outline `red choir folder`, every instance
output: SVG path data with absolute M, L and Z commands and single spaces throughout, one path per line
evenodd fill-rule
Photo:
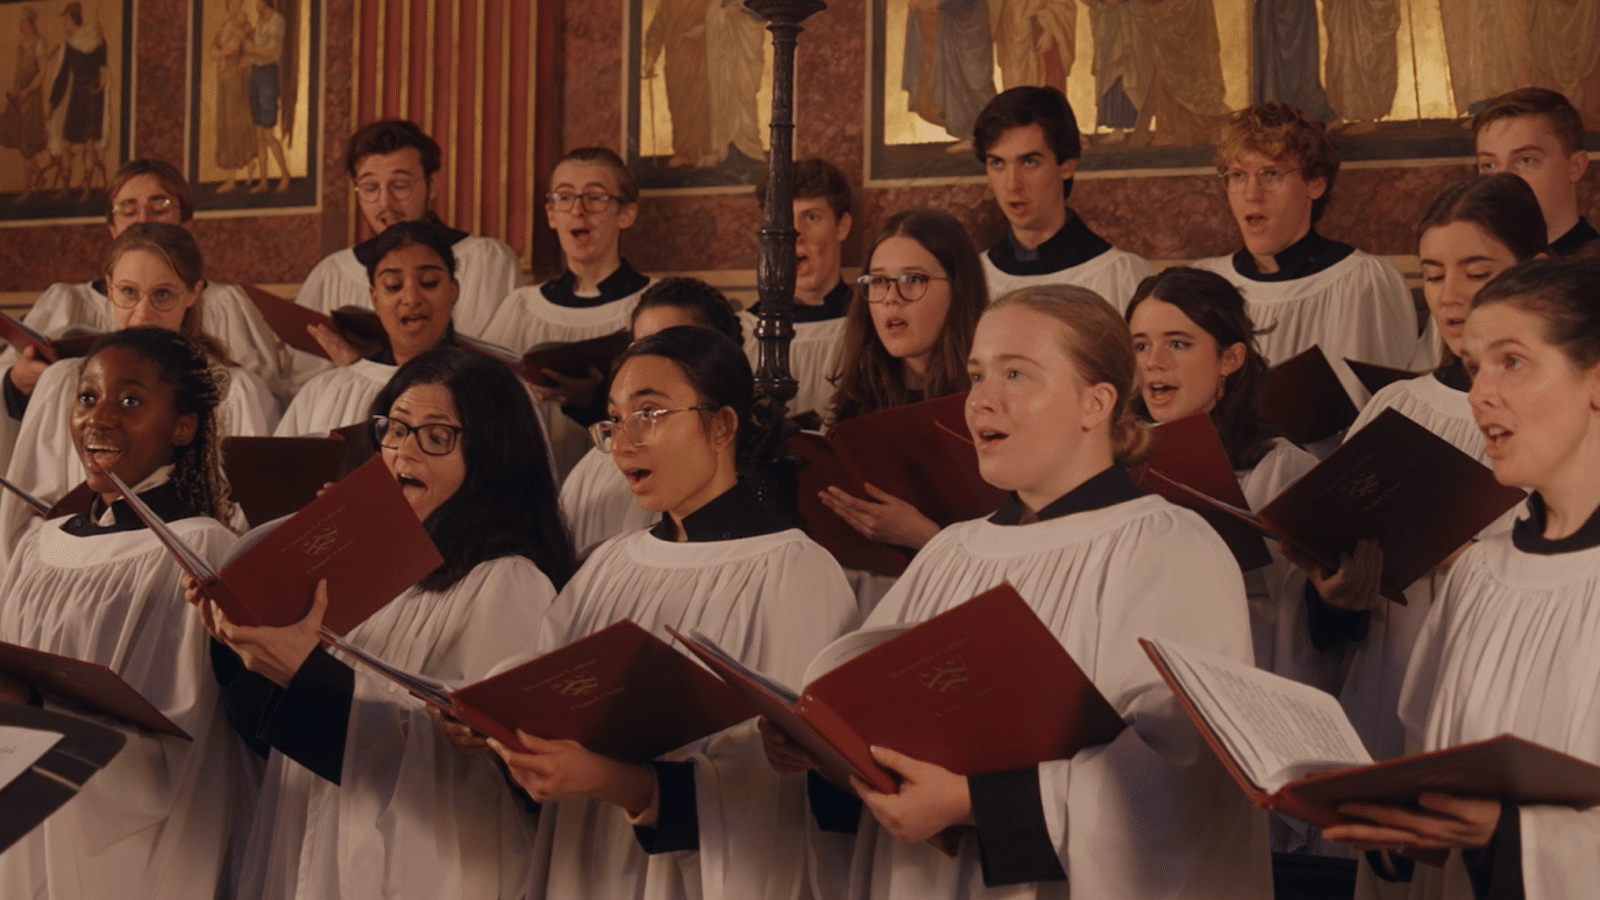
M 757 712 L 712 674 L 631 621 L 623 620 L 566 646 L 458 690 L 392 666 L 341 640 L 332 644 L 386 678 L 480 732 L 515 750 L 521 746 L 514 733 L 518 730 L 550 740 L 575 740 L 591 751 L 626 762 L 644 762 L 753 717 Z
M 7 774 L 20 769 L 13 779 L 0 777 L 0 853 L 13 845 L 72 798 L 90 778 L 112 761 L 126 743 L 126 735 L 119 730 L 85 718 L 20 704 L 0 703 L 0 768 L 7 768 Z M 41 735 L 51 746 L 40 755 L 29 754 L 20 761 L 10 755 L 20 750 L 19 744 Z
M 152 732 L 192 741 L 192 737 L 172 722 L 114 671 L 105 666 L 5 642 L 0 642 L 0 671 L 27 682 L 41 693 L 120 720 Z
M 830 438 L 804 433 L 792 439 L 788 448 L 809 463 L 800 472 L 799 510 L 813 538 L 834 554 L 842 566 L 890 575 L 902 573 L 909 558 L 907 552 L 866 538 L 821 504 L 817 493 L 834 485 L 860 498 L 871 500 L 863 485 L 868 483 L 907 502 L 941 526 L 989 514 L 1003 505 L 1007 493 L 982 481 L 975 449 L 964 421 L 965 392 L 852 418 L 838 424 Z
M 1423 791 L 1436 791 L 1521 804 L 1551 804 L 1585 808 L 1600 803 L 1600 767 L 1506 733 L 1485 741 L 1374 763 L 1333 695 L 1233 660 L 1166 641 L 1140 639 L 1140 643 L 1185 712 L 1230 775 L 1257 806 L 1277 810 L 1322 827 L 1357 821 L 1336 811 L 1338 805 L 1349 801 L 1413 806 Z
M 1241 509 L 1247 509 L 1248 505 L 1223 445 L 1208 414 L 1201 413 L 1157 425 L 1153 429 L 1156 441 L 1151 459 L 1131 473 L 1137 486 L 1197 512 L 1217 531 L 1239 563 L 1242 571 L 1250 571 L 1270 564 L 1271 556 L 1260 533 L 1250 526 L 1219 510 L 1195 495 L 1209 496 Z
M 797 693 L 752 670 L 700 634 L 671 633 L 773 723 L 817 758 L 826 777 L 845 786 L 853 773 L 881 792 L 895 793 L 898 780 L 874 761 L 868 747 L 880 745 L 967 776 L 1000 772 L 1072 756 L 1082 748 L 1110 742 L 1126 723 L 1012 586 L 1004 583 L 916 626 L 866 630 L 847 635 L 825 649 L 813 663 L 804 688 Z
M 1345 358 L 1346 363 L 1362 384 L 1370 393 L 1375 394 L 1383 388 L 1393 383 L 1418 377 L 1421 373 Z
M 30 347 L 34 349 L 37 357 L 47 362 L 55 362 L 62 359 L 86 356 L 94 341 L 100 337 L 99 333 L 72 333 L 53 340 L 38 332 L 11 316 L 0 313 L 0 338 L 21 353 Z
M 1360 538 L 1376 539 L 1383 552 L 1382 595 L 1404 605 L 1404 590 L 1524 498 L 1524 491 L 1500 485 L 1487 467 L 1394 409 L 1388 409 L 1370 422 L 1315 468 L 1287 488 L 1257 514 L 1197 493 L 1196 498 L 1254 527 L 1264 535 L 1289 544 L 1330 569 L 1337 569 L 1340 552 L 1350 552 Z
M 63 516 L 69 516 L 87 512 L 94 497 L 86 482 L 80 484 L 53 504 L 47 504 L 41 499 L 8 480 L 0 477 L 0 488 L 11 491 L 34 513 L 47 520 Z
M 547 368 L 570 378 L 583 378 L 588 376 L 591 369 L 598 370 L 603 376 L 609 373 L 613 362 L 632 342 L 631 330 L 624 329 L 613 333 L 581 341 L 567 343 L 553 342 L 541 343 L 529 349 L 520 361 L 527 378 L 534 384 L 545 387 L 557 387 L 556 382 L 543 373 Z
M 309 610 L 316 583 L 327 578 L 330 603 L 324 622 L 325 630 L 343 635 L 443 562 L 433 544 L 379 455 L 374 457 L 277 527 L 255 529 L 242 539 L 220 571 L 213 570 L 113 474 L 108 473 L 119 492 L 186 571 L 200 582 L 202 592 L 236 624 L 282 627 L 300 621 Z
M 312 501 L 325 484 L 337 481 L 343 473 L 349 444 L 340 434 L 324 437 L 301 436 L 297 437 L 227 436 L 222 441 L 223 469 L 229 483 L 231 497 L 242 509 L 251 525 L 258 525 L 297 512 Z
M 243 284 L 239 285 L 256 306 L 275 335 L 286 344 L 301 351 L 328 358 L 326 352 L 307 330 L 309 325 L 321 325 L 335 329 L 363 358 L 388 346 L 388 339 L 374 311 L 355 307 L 342 307 L 329 315 L 299 304 L 257 286 Z
M 1349 427 L 1357 419 L 1358 411 L 1320 347 L 1314 345 L 1307 350 L 1275 366 L 1269 372 L 1261 388 L 1260 407 L 1262 417 L 1291 440 L 1302 445 L 1319 442 Z

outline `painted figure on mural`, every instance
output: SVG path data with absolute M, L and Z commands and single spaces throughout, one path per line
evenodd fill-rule
M 909 96 L 911 111 L 933 124 L 943 127 L 956 141 L 947 151 L 954 154 L 971 153 L 974 123 L 980 111 L 997 94 L 993 79 L 994 57 L 987 0 L 912 0 L 908 13 L 902 86 Z
M 288 37 L 286 20 L 270 0 L 256 0 L 256 24 L 249 42 L 245 44 L 245 51 L 250 61 L 249 84 L 249 109 L 255 128 L 260 177 L 250 193 L 267 192 L 270 175 L 269 161 L 275 160 L 281 173 L 276 190 L 281 193 L 287 191 L 290 185 L 290 177 L 282 144 L 275 133 L 279 120 L 279 109 L 282 92 L 280 67 Z
M 1398 61 L 1397 36 L 1401 22 L 1400 0 L 1323 0 L 1323 24 L 1327 34 L 1327 51 L 1324 80 L 1327 101 L 1343 122 L 1334 129 L 1350 136 L 1372 133 L 1379 127 L 1378 121 L 1389 114 L 1398 85 Z
M 107 173 L 100 151 L 106 135 L 108 68 L 108 49 L 98 23 L 85 24 L 81 2 L 70 2 L 62 9 L 61 18 L 66 40 L 62 48 L 63 58 L 52 85 L 48 101 L 52 118 L 64 109 L 64 114 L 59 120 L 64 153 L 65 188 L 81 187 L 81 199 L 86 199 L 97 174 L 102 187 L 107 183 Z M 74 165 L 81 171 L 81 178 L 76 183 L 71 179 Z
M 1532 84 L 1531 47 L 1529 40 L 1529 0 L 1440 0 L 1442 23 L 1453 95 L 1458 116 L 1475 115 L 1492 98 L 1514 89 Z
M 1114 130 L 1099 140 L 1103 144 L 1194 146 L 1213 142 L 1227 114 L 1218 28 L 1212 0 L 1170 0 L 1156 3 L 1097 0 L 1090 8 L 1096 51 L 1097 124 Z
M 1067 77 L 1075 57 L 1077 6 L 1076 0 L 991 0 L 989 9 L 991 30 L 1003 89 L 1026 85 L 1055 88 L 1065 93 Z
M 1529 37 L 1536 78 L 1534 84 L 1558 91 L 1566 96 L 1578 110 L 1587 130 L 1600 130 L 1600 38 L 1600 0 L 1531 0 Z
M 245 179 L 260 156 L 256 128 L 252 118 L 251 95 L 251 61 L 245 46 L 254 39 L 247 8 L 253 0 L 226 0 L 224 18 L 213 41 L 211 55 L 216 65 L 217 85 L 215 98 L 216 132 L 215 163 L 228 174 L 215 191 L 220 194 L 231 192 L 237 188 L 236 171 L 246 168 Z
M 672 132 L 672 156 L 668 165 L 675 167 L 697 166 L 702 158 L 712 155 L 706 37 L 706 6 L 703 0 L 662 0 L 644 35 L 641 78 L 648 83 L 659 75 L 663 77 Z M 657 62 L 664 54 L 664 60 L 658 71 Z M 650 121 L 654 114 L 646 113 Z
M 23 159 L 23 190 L 13 202 L 21 205 L 31 198 L 40 182 L 41 170 L 38 159 L 47 147 L 44 85 L 54 50 L 38 29 L 36 10 L 25 6 L 21 11 L 21 18 L 12 86 L 6 93 L 4 110 L 0 110 L 0 146 L 17 150 Z
M 740 0 L 709 0 L 705 7 L 705 31 L 710 109 L 710 153 L 701 159 L 701 167 L 761 163 L 767 158 L 761 142 L 757 100 L 764 63 L 763 47 L 765 31 L 761 19 Z
M 1257 105 L 1276 100 L 1294 107 L 1307 117 L 1325 123 L 1332 123 L 1338 117 L 1330 107 L 1319 74 L 1319 42 L 1316 0 L 1257 0 L 1253 15 L 1252 82 L 1252 103 Z M 1491 3 L 1501 0 L 1485 0 Z

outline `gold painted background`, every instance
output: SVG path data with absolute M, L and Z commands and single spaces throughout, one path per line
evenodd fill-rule
M 198 6 L 200 14 L 193 33 L 201 48 L 199 108 L 190 113 L 199 117 L 198 139 L 199 145 L 197 183 L 219 183 L 230 176 L 245 178 L 243 171 L 228 172 L 217 165 L 218 119 L 217 101 L 218 77 L 217 38 L 229 14 L 227 7 L 243 1 L 252 30 L 255 23 L 255 0 L 203 0 Z M 311 0 L 291 0 L 299 5 L 292 34 L 287 38 L 296 42 L 299 73 L 294 125 L 289 137 L 280 136 L 290 174 L 294 178 L 305 178 L 309 173 L 307 157 L 308 116 L 315 112 L 310 102 L 309 88 L 312 57 L 310 18 L 312 11 Z M 275 180 L 278 172 L 275 160 L 270 167 Z

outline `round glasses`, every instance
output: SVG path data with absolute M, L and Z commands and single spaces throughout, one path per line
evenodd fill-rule
M 138 215 L 141 207 L 151 216 L 158 216 L 167 213 L 174 205 L 175 200 L 166 196 L 155 196 L 143 201 L 136 198 L 130 198 L 117 202 L 113 207 L 113 211 L 116 216 L 122 218 L 131 218 Z
M 1229 169 L 1218 174 L 1229 193 L 1244 193 L 1250 180 L 1254 178 L 1263 192 L 1274 193 L 1282 189 L 1289 172 L 1269 167 L 1251 173 L 1236 169 Z
M 147 300 L 150 306 L 159 312 L 168 312 L 178 307 L 184 301 L 185 293 L 170 287 L 158 286 L 145 291 L 132 284 L 120 284 L 110 286 L 109 297 L 115 307 L 129 310 L 136 308 L 142 300 Z
M 902 301 L 908 303 L 915 302 L 926 296 L 930 282 L 934 280 L 948 281 L 948 278 L 921 273 L 907 272 L 894 277 L 879 275 L 860 275 L 856 282 L 867 290 L 867 303 L 882 303 L 889 302 L 891 284 Z
M 688 407 L 665 409 L 641 409 L 618 419 L 601 420 L 589 426 L 590 435 L 596 446 L 603 453 L 611 453 L 616 434 L 620 432 L 634 446 L 645 446 L 653 439 L 657 422 L 668 415 L 686 411 L 714 411 L 717 407 L 706 405 L 697 405 Z
M 547 202 L 553 210 L 565 212 L 573 209 L 575 204 L 581 202 L 584 212 L 597 213 L 610 209 L 612 204 L 622 199 L 614 195 L 599 193 L 578 193 L 563 191 L 551 191 L 546 196 Z
M 377 201 L 382 193 L 387 192 L 388 196 L 398 201 L 403 201 L 409 198 L 414 188 L 415 181 L 411 179 L 401 180 L 397 179 L 384 183 L 374 180 L 358 183 L 355 187 L 356 193 L 362 201 L 370 203 Z
M 425 454 L 432 456 L 446 456 L 456 448 L 459 437 L 464 430 L 461 426 L 444 423 L 431 423 L 415 426 L 387 416 L 377 415 L 371 418 L 379 447 L 389 450 L 399 450 L 408 435 L 416 435 L 418 448 Z

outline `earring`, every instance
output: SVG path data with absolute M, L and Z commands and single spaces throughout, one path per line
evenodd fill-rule
M 1226 388 L 1226 378 L 1220 380 L 1218 386 L 1216 393 L 1216 401 L 1219 402 L 1223 399 Z

